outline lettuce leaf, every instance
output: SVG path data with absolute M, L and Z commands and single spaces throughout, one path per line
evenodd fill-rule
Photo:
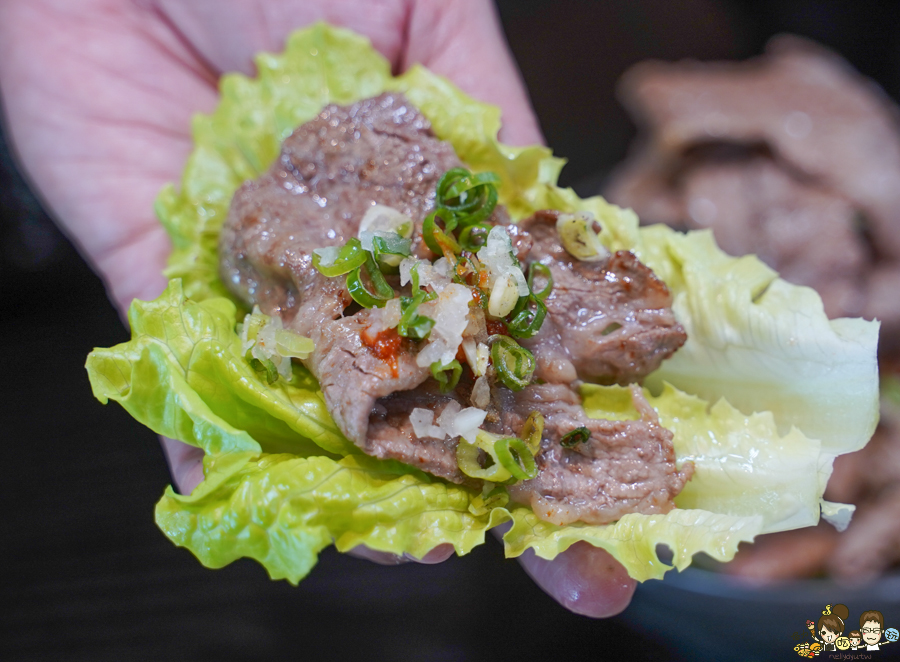
M 498 143 L 499 109 L 471 99 L 445 80 L 418 66 L 394 78 L 387 63 L 363 37 L 320 23 L 289 37 L 284 54 L 258 56 L 256 79 L 230 74 L 221 80 L 222 102 L 212 114 L 194 119 L 195 146 L 178 189 L 170 185 L 158 196 L 156 212 L 173 239 L 169 289 L 154 303 L 135 302 L 130 313 L 132 341 L 90 354 L 87 367 L 96 398 L 119 401 L 133 416 L 156 431 L 204 449 L 205 481 L 188 497 L 168 489 L 157 507 L 157 523 L 172 541 L 191 550 L 206 565 L 216 568 L 244 555 L 259 560 L 274 577 L 296 582 L 311 570 L 319 550 L 332 542 L 342 551 L 358 545 L 420 557 L 440 543 L 451 543 L 461 555 L 483 541 L 485 531 L 507 520 L 514 523 L 503 539 L 509 557 L 531 549 L 548 560 L 579 540 L 607 549 L 638 580 L 661 576 L 669 567 L 655 554 L 658 543 L 672 548 L 674 567 L 685 568 L 694 553 L 704 552 L 724 561 L 733 557 L 738 545 L 761 532 L 815 524 L 834 455 L 859 448 L 870 436 L 877 420 L 876 324 L 855 320 L 827 321 L 816 293 L 787 284 L 753 257 L 731 258 L 718 249 L 708 233 L 679 234 L 663 227 L 640 228 L 636 216 L 597 197 L 585 199 L 555 185 L 563 162 L 539 146 L 513 148 Z M 242 313 L 217 276 L 217 236 L 236 188 L 268 167 L 286 136 L 330 102 L 347 103 L 387 90 L 403 91 L 472 169 L 501 174 L 500 199 L 517 219 L 543 208 L 592 211 L 603 227 L 601 238 L 611 250 L 632 250 L 664 279 L 674 294 L 676 315 L 689 332 L 689 343 L 648 380 L 650 401 L 675 436 L 677 461 L 693 460 L 698 471 L 668 515 L 629 515 L 608 526 L 548 525 L 524 507 L 478 508 L 479 494 L 401 465 L 361 456 L 329 418 L 314 378 L 297 364 L 290 382 L 268 385 L 243 359 L 235 326 Z M 590 416 L 631 417 L 629 400 L 616 388 L 585 387 L 585 403 Z M 825 504 L 830 517 L 841 504 Z
M 648 401 L 658 413 L 661 424 L 672 432 L 678 464 L 689 461 L 694 463 L 694 475 L 674 501 L 678 508 L 703 510 L 739 517 L 762 516 L 762 533 L 816 525 L 821 496 L 830 474 L 830 468 L 820 468 L 821 442 L 808 438 L 794 427 L 785 435 L 780 435 L 771 412 L 744 415 L 722 398 L 711 407 L 706 401 L 665 384 L 660 396 L 655 396 L 645 390 Z M 605 419 L 638 418 L 627 389 L 617 386 L 584 385 L 582 390 L 584 408 L 590 417 Z
M 232 453 L 209 458 L 205 466 L 206 478 L 189 497 L 176 494 L 170 487 L 156 507 L 157 524 L 176 544 L 190 548 L 206 566 L 218 568 L 244 556 L 261 561 L 274 580 L 284 578 L 296 584 L 315 564 L 317 552 L 333 542 L 343 552 L 363 543 L 373 549 L 421 558 L 440 543 L 451 543 L 459 555 L 484 542 L 485 530 L 503 521 L 503 511 L 475 515 L 469 512 L 470 492 L 392 461 L 381 461 L 359 454 L 336 460 L 326 457 L 300 457 L 290 454 Z
M 326 452 L 341 455 L 358 451 L 342 434 L 328 413 L 316 382 L 303 366 L 293 363 L 293 379 L 289 382 L 280 379 L 271 385 L 244 358 L 239 337 L 235 332 L 237 309 L 230 300 L 219 297 L 196 303 L 184 297 L 180 281 L 175 279 L 155 302 L 133 302 L 129 314 L 133 340 L 109 349 L 97 349 L 90 354 L 86 365 L 95 397 L 104 403 L 111 399 L 119 402 L 130 414 L 156 432 L 195 445 L 211 455 L 236 452 L 287 452 L 304 456 Z

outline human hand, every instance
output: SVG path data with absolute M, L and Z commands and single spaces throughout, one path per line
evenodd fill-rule
M 50 211 L 106 282 L 109 294 L 123 316 L 133 298 L 154 300 L 166 286 L 161 272 L 172 246 L 152 211 L 155 196 L 167 182 L 177 181 L 192 147 L 190 119 L 195 112 L 211 112 L 218 101 L 217 83 L 221 74 L 232 71 L 253 74 L 252 56 L 260 51 L 280 51 L 288 32 L 321 19 L 367 35 L 398 73 L 417 62 L 449 78 L 473 97 L 499 105 L 503 111 L 502 140 L 517 145 L 543 142 L 540 132 L 489 0 L 458 0 L 449 4 L 430 0 L 361 0 L 241 2 L 237 0 L 211 0 L 186 3 L 173 0 L 87 0 L 74 4 L 60 0 L 9 0 L 0 6 L 0 79 L 11 138 L 25 170 Z M 607 616 L 620 612 L 629 602 L 636 584 L 606 552 L 580 543 L 550 563 L 529 555 L 521 562 L 540 586 L 568 609 L 588 615 Z M 202 479 L 202 450 L 172 440 L 162 439 L 174 481 L 182 493 L 189 493 Z M 396 563 L 403 559 L 364 549 L 357 554 L 382 563 Z M 449 545 L 434 550 L 424 562 L 441 562 L 453 553 Z

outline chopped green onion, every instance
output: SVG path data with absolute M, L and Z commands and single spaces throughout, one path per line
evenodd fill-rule
M 285 329 L 276 329 L 275 334 L 276 350 L 277 354 L 283 357 L 294 357 L 304 359 L 308 357 L 315 348 L 314 342 L 309 338 Z
M 424 242 L 433 253 L 446 256 L 450 259 L 448 253 L 458 255 L 461 251 L 460 246 L 450 233 L 457 227 L 457 221 L 452 211 L 439 207 L 424 218 L 422 234 Z M 439 227 L 436 222 L 437 218 L 444 222 L 444 231 Z
M 540 330 L 547 313 L 546 305 L 535 293 L 519 299 L 511 314 L 512 319 L 508 323 L 509 334 L 518 338 L 531 338 Z
M 477 434 L 474 444 L 461 439 L 457 451 L 457 460 L 461 471 L 468 476 L 494 482 L 524 480 L 534 478 L 539 471 L 535 461 L 535 454 L 539 448 L 543 425 L 543 418 L 538 411 L 533 411 L 522 428 L 522 435 L 528 434 L 529 438 L 526 442 L 516 437 L 500 438 L 490 433 L 481 431 Z M 491 462 L 487 467 L 482 467 L 479 461 L 479 449 L 484 451 Z
M 378 268 L 371 253 L 364 251 L 366 256 L 365 263 L 352 271 L 347 275 L 346 286 L 352 298 L 362 306 L 368 308 L 383 307 L 387 301 L 393 298 L 395 293 L 385 279 L 383 274 Z M 374 293 L 367 289 L 361 278 L 360 273 L 364 267 L 374 288 Z
M 456 452 L 457 462 L 461 472 L 470 477 L 493 482 L 502 482 L 512 477 L 511 472 L 501 464 L 495 450 L 492 441 L 493 436 L 486 433 L 479 433 L 476 446 L 460 439 Z M 479 450 L 484 450 L 493 463 L 484 469 L 479 462 Z
M 474 174 L 463 168 L 456 168 L 447 172 L 439 181 L 436 192 L 437 204 L 448 209 L 456 215 L 461 226 L 464 227 L 478 223 L 486 219 L 493 212 L 498 200 L 497 190 L 495 184 L 501 183 L 499 176 L 492 172 L 486 172 Z
M 552 290 L 554 281 L 550 270 L 548 266 L 539 262 L 533 262 L 529 267 L 527 279 L 527 284 L 537 298 L 542 301 L 548 297 Z M 539 292 L 534 292 L 533 282 L 536 272 L 547 281 L 547 285 Z
M 401 297 L 401 319 L 397 326 L 397 331 L 400 336 L 421 340 L 427 338 L 435 324 L 435 320 L 426 316 L 416 313 L 417 309 L 421 303 L 435 299 L 437 295 L 420 289 L 413 297 Z M 413 281 L 417 286 L 417 274 Z
M 446 196 L 448 189 L 458 180 L 466 177 L 472 174 L 466 168 L 458 167 L 446 171 L 439 181 L 436 187 L 436 199 L 441 202 Z
M 401 319 L 397 326 L 398 335 L 421 340 L 427 338 L 435 324 L 435 320 L 426 316 L 417 313 L 418 307 L 424 302 L 433 300 L 438 297 L 435 292 L 430 293 L 420 288 L 419 264 L 418 262 L 410 269 L 413 297 L 401 297 Z
M 519 300 L 518 289 L 518 285 L 512 273 L 504 273 L 497 277 L 494 282 L 490 295 L 487 312 L 494 317 L 504 317 L 512 312 L 516 307 Z
M 314 249 L 312 256 L 313 266 L 323 275 L 327 277 L 335 277 L 348 273 L 361 266 L 366 262 L 367 253 L 362 247 L 358 238 L 351 238 L 344 246 L 339 248 L 335 254 L 333 249 L 337 247 L 329 247 L 322 249 Z
M 248 341 L 256 341 L 259 332 L 271 318 L 258 311 L 258 307 L 254 307 L 254 313 L 246 315 L 243 323 L 242 332 L 243 340 Z
M 519 391 L 530 383 L 536 364 L 532 353 L 519 345 L 509 336 L 496 335 L 491 337 L 492 344 L 491 351 L 492 362 L 499 378 L 507 387 L 514 391 Z
M 420 276 L 418 270 L 420 264 L 417 260 L 410 269 L 411 291 L 416 294 L 420 289 Z
M 258 372 L 265 372 L 265 376 L 267 384 L 271 385 L 277 380 L 279 375 L 276 367 L 273 361 L 269 359 L 261 360 L 253 357 L 248 350 L 247 357 L 252 368 Z
M 442 365 L 439 360 L 431 364 L 430 369 L 433 376 L 439 383 L 441 393 L 447 393 L 455 389 L 462 373 L 462 367 L 458 360 L 455 359 L 446 365 Z
M 508 437 L 497 440 L 494 446 L 500 464 L 517 480 L 524 480 L 534 478 L 538 471 L 533 454 L 525 443 L 517 437 Z
M 593 229 L 593 225 L 596 221 L 592 214 L 585 212 L 579 212 L 575 214 L 560 214 L 557 223 L 557 231 L 563 248 L 578 260 L 591 262 L 602 260 L 608 256 L 609 252 L 601 242 Z
M 384 234 L 374 236 L 372 240 L 373 246 L 373 256 L 378 264 L 394 268 L 398 266 L 403 259 L 411 255 L 411 239 L 406 239 L 395 233 L 382 233 Z
M 544 419 L 541 413 L 536 410 L 533 410 L 523 425 L 520 436 L 525 442 L 532 453 L 536 455 L 540 448 L 544 425 Z
M 588 441 L 591 435 L 590 430 L 587 428 L 582 426 L 571 431 L 564 435 L 560 440 L 561 447 L 572 448 L 578 444 Z
M 458 173 L 462 176 L 453 177 L 452 181 L 445 177 L 439 183 L 438 189 L 443 201 L 459 198 L 462 194 L 470 190 L 488 185 L 500 184 L 501 179 L 496 173 L 490 171 L 474 174 L 463 168 L 458 168 L 450 171 L 446 174 L 454 173 Z M 472 202 L 467 203 L 474 206 Z M 443 188 L 440 183 L 444 183 Z
M 475 223 L 464 228 L 459 235 L 459 243 L 462 250 L 467 251 L 476 252 L 486 244 L 488 235 L 492 226 L 485 223 Z

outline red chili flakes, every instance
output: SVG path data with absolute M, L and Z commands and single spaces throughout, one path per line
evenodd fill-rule
M 373 339 L 369 334 L 367 329 L 360 334 L 360 337 L 363 342 L 372 352 L 377 357 L 388 364 L 391 368 L 392 376 L 396 378 L 399 374 L 398 359 L 400 347 L 403 339 L 394 328 L 381 331 Z
M 509 335 L 507 325 L 500 320 L 490 319 L 486 319 L 486 326 L 488 335 Z
M 455 358 L 460 361 L 461 364 L 467 364 L 467 358 L 464 350 L 462 344 L 459 345 Z

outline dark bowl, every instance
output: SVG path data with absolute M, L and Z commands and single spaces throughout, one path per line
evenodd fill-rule
M 857 627 L 859 615 L 868 609 L 881 611 L 885 619 L 885 628 L 900 628 L 900 573 L 893 573 L 865 586 L 846 586 L 827 579 L 800 580 L 757 587 L 717 571 L 692 566 L 683 572 L 671 571 L 663 581 L 648 581 L 639 585 L 633 602 L 622 617 L 630 626 L 659 641 L 685 660 L 765 660 L 800 659 L 794 647 L 805 642 L 813 643 L 806 621 L 817 622 L 827 605 L 844 604 L 850 609 L 845 634 Z M 883 637 L 881 650 L 822 653 L 818 659 L 900 659 L 900 643 L 884 645 Z

